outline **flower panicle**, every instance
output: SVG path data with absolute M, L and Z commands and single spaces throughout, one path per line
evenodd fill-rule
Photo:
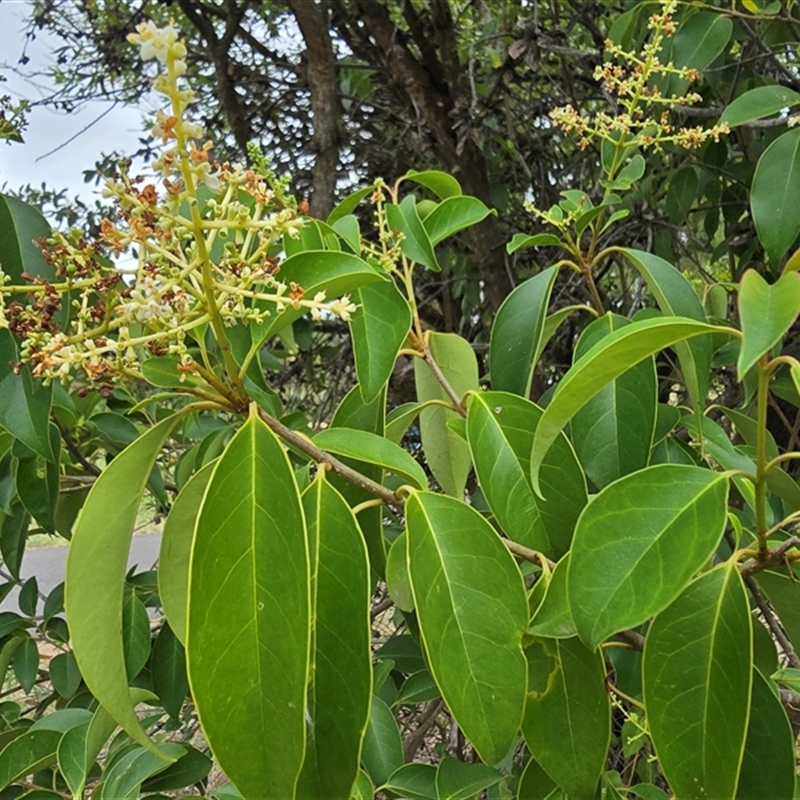
M 158 64 L 152 87 L 166 98 L 166 105 L 155 113 L 151 134 L 162 148 L 153 166 L 154 177 L 132 176 L 130 160 L 123 161 L 106 184 L 103 195 L 114 202 L 115 211 L 100 222 L 94 241 L 78 230 L 54 231 L 41 243 L 49 277 L 24 275 L 16 284 L 0 268 L 0 328 L 7 328 L 21 340 L 20 357 L 38 379 L 67 382 L 80 375 L 88 386 L 108 391 L 121 376 L 141 375 L 141 362 L 150 356 L 177 356 L 182 376 L 202 373 L 190 331 L 217 318 L 226 326 L 257 323 L 290 307 L 307 311 L 316 320 L 338 317 L 346 322 L 357 309 L 348 297 L 328 299 L 323 291 L 307 297 L 304 288 L 281 277 L 281 258 L 284 239 L 299 239 L 305 224 L 303 206 L 290 197 L 288 175 L 277 179 L 255 144 L 248 147 L 249 167 L 214 162 L 213 147 L 202 126 L 189 115 L 194 93 L 184 85 L 186 46 L 172 22 L 163 27 L 145 21 L 127 39 L 139 48 L 141 60 Z M 113 259 L 136 253 L 136 264 L 118 268 Z

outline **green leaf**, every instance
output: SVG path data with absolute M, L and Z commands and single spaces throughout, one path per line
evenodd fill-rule
M 348 215 L 357 207 L 364 198 L 374 191 L 373 187 L 365 187 L 350 194 L 336 205 L 327 218 L 327 223 L 332 226 L 339 220 Z
M 706 323 L 706 314 L 696 292 L 685 276 L 665 260 L 643 251 L 624 248 L 623 252 L 644 278 L 660 309 L 666 315 L 684 317 Z M 687 391 L 695 409 L 704 409 L 711 369 L 712 337 L 702 336 L 683 342 L 677 342 L 675 346 Z
M 166 356 L 146 358 L 140 366 L 143 377 L 153 386 L 165 388 L 181 388 L 192 385 L 193 381 L 186 374 L 179 371 L 181 361 L 178 356 Z
M 186 672 L 186 660 L 184 648 L 173 632 L 169 624 L 165 622 L 160 631 L 153 647 L 151 666 L 153 689 L 163 707 L 172 718 L 177 720 L 188 692 L 188 680 Z
M 431 170 L 420 172 L 414 170 L 410 170 L 403 176 L 403 180 L 410 180 L 423 186 L 429 189 L 442 200 L 461 195 L 462 191 L 461 187 L 457 180 L 449 174 L 441 171 Z
M 28 366 L 22 366 L 17 373 L 12 366 L 20 361 L 15 340 L 8 329 L 0 329 L 0 425 L 29 448 L 49 461 L 55 460 L 51 445 L 49 417 L 52 403 L 52 385 L 44 387 L 42 382 L 34 379 Z
M 636 364 L 657 352 L 676 343 L 695 336 L 716 332 L 728 333 L 729 329 L 710 325 L 681 317 L 648 319 L 633 323 L 605 337 L 574 364 L 561 381 L 536 430 L 531 457 L 531 476 L 534 489 L 540 494 L 538 474 L 543 457 L 568 421 L 604 386 Z
M 80 796 L 90 770 L 104 745 L 116 727 L 115 720 L 101 707 L 97 707 L 90 721 L 71 728 L 64 735 L 58 745 L 57 755 L 59 768 L 74 796 Z M 133 690 L 132 695 L 142 694 L 142 690 Z
M 792 642 L 800 642 L 800 586 L 794 576 L 781 572 L 766 570 L 758 573 L 755 577 L 757 584 L 763 590 L 780 619 L 782 626 Z
M 150 751 L 143 748 L 136 747 L 127 752 L 113 762 L 104 774 L 102 782 L 94 793 L 96 800 L 137 800 L 142 782 L 149 777 L 162 771 L 168 766 L 166 761 Z M 170 761 L 177 761 L 184 752 L 184 747 L 173 743 L 165 743 L 162 747 L 170 757 Z
M 56 751 L 61 735 L 60 731 L 46 730 L 31 730 L 23 734 L 6 745 L 0 753 L 0 791 L 20 779 L 52 764 L 56 761 Z
M 562 435 L 545 457 L 541 474 L 542 500 L 534 494 L 530 481 L 530 455 L 534 431 L 543 411 L 528 400 L 503 392 L 485 392 L 472 395 L 467 420 L 467 436 L 479 483 L 489 506 L 503 530 L 512 539 L 544 553 L 551 558 L 559 558 L 568 550 L 577 518 L 587 499 L 585 478 L 567 438 Z
M 122 611 L 122 630 L 126 672 L 129 682 L 137 676 L 147 662 L 150 654 L 150 620 L 146 609 L 134 592 L 130 592 L 125 598 Z
M 657 378 L 654 358 L 650 357 L 636 365 L 605 386 L 574 415 L 570 429 L 571 437 L 577 456 L 587 476 L 597 488 L 602 488 L 620 477 L 647 466 L 655 427 L 657 399 Z M 575 348 L 574 359 L 578 359 L 610 333 L 631 324 L 626 318 L 613 314 L 606 314 L 585 328 Z
M 437 768 L 433 765 L 421 763 L 410 763 L 402 766 L 392 774 L 381 788 L 391 791 L 411 800 L 438 800 L 436 782 Z
M 325 291 L 328 300 L 349 293 L 368 283 L 380 280 L 385 275 L 364 260 L 354 255 L 340 251 L 310 250 L 292 255 L 281 262 L 278 278 L 285 283 L 295 282 L 305 290 L 305 297 L 312 298 L 318 291 Z M 290 304 L 279 314 L 273 304 L 269 304 L 270 316 L 260 324 L 251 323 L 250 328 L 253 342 L 258 345 L 305 314 L 306 310 L 293 308 Z
M 245 797 L 291 798 L 306 750 L 305 706 L 309 666 L 310 628 L 310 570 L 304 518 L 292 468 L 280 442 L 260 419 L 252 415 L 230 442 L 218 460 L 207 488 L 197 523 L 192 551 L 186 648 L 190 685 L 203 729 L 222 768 Z
M 348 214 L 336 219 L 332 227 L 347 244 L 355 254 L 359 254 L 361 250 L 361 236 L 359 223 L 357 218 L 353 214 Z
M 125 668 L 125 658 L 121 633 L 124 583 L 131 538 L 144 488 L 158 453 L 180 418 L 176 413 L 150 429 L 113 459 L 92 486 L 75 527 L 67 558 L 65 592 L 65 605 L 69 619 L 73 650 L 85 682 L 92 693 L 133 740 L 156 752 L 160 752 L 143 730 L 132 705 Z
M 611 712 L 609 696 L 605 686 L 605 666 L 601 654 L 591 652 L 576 639 L 552 640 L 541 639 L 534 642 L 527 650 L 532 670 L 543 670 L 546 677 L 544 691 L 529 691 L 522 728 L 522 732 L 532 756 L 569 797 L 594 797 L 595 789 L 603 769 L 611 733 Z
M 424 471 L 409 453 L 396 444 L 376 434 L 351 428 L 333 427 L 321 431 L 313 437 L 314 443 L 322 450 L 379 466 L 384 469 L 411 483 L 417 488 L 424 488 L 427 484 L 427 477 Z
M 423 224 L 433 246 L 435 246 L 448 237 L 459 231 L 476 224 L 484 219 L 493 212 L 475 197 L 467 196 L 452 196 L 442 201 L 430 214 L 425 217 Z
M 739 380 L 752 368 L 761 356 L 768 352 L 787 332 L 800 312 L 800 273 L 794 272 L 783 274 L 773 285 L 769 285 L 759 273 L 749 268 L 742 276 L 738 298 L 739 312 L 742 329 L 741 346 L 737 363 L 737 372 Z
M 16 473 L 16 486 L 19 498 L 26 509 L 42 528 L 51 533 L 56 533 L 55 515 L 59 494 L 60 467 L 58 461 L 60 453 L 60 438 L 54 426 L 51 430 L 54 434 L 51 438 L 51 449 L 55 457 L 51 462 L 40 455 L 35 455 L 31 458 L 19 458 Z
M 350 325 L 357 374 L 361 393 L 365 403 L 373 400 L 387 383 L 393 371 L 398 352 L 405 341 L 411 326 L 411 311 L 407 301 L 399 291 L 392 279 L 368 284 L 359 289 L 355 299 L 359 309 L 351 316 Z
M 25 281 L 22 277 L 23 272 L 53 281 L 55 275 L 53 267 L 46 262 L 40 249 L 35 242 L 51 235 L 51 227 L 38 209 L 12 196 L 0 194 L 0 260 L 4 273 L 11 276 L 11 283 L 25 286 Z
M 559 791 L 555 783 L 550 777 L 534 759 L 530 757 L 520 779 L 517 796 L 518 800 L 545 800 L 551 797 L 554 790 Z
M 719 120 L 719 124 L 726 123 L 732 128 L 749 122 L 767 117 L 781 112 L 784 108 L 791 107 L 800 103 L 800 94 L 787 87 L 776 85 L 758 87 L 745 92 L 728 105 Z
M 407 195 L 399 205 L 386 204 L 386 216 L 391 229 L 401 234 L 400 248 L 403 254 L 413 261 L 421 264 L 433 271 L 439 272 L 441 268 L 437 261 L 431 240 L 419 217 L 416 207 L 416 198 L 412 195 Z
M 795 800 L 795 767 L 794 735 L 782 703 L 765 678 L 758 670 L 754 668 L 752 682 L 752 698 L 746 739 L 736 796 L 736 800 Z
M 371 702 L 369 722 L 364 738 L 361 757 L 364 767 L 375 785 L 383 785 L 391 775 L 403 765 L 402 741 L 394 714 L 384 701 L 373 694 Z
M 471 465 L 469 447 L 461 437 L 447 427 L 447 421 L 460 415 L 441 406 L 432 406 L 423 409 L 420 414 L 420 426 L 423 452 L 432 473 L 444 491 L 456 497 L 462 497 Z M 463 396 L 468 390 L 477 390 L 479 386 L 477 361 L 474 351 L 468 342 L 457 334 L 431 333 L 429 340 L 429 347 L 433 358 L 458 396 Z M 433 399 L 450 402 L 449 398 L 429 367 L 422 359 L 414 359 L 415 382 L 418 402 L 425 402 Z
M 179 642 L 185 646 L 190 559 L 195 526 L 204 494 L 215 465 L 213 460 L 192 476 L 179 493 L 165 521 L 159 553 L 158 590 L 163 610 L 171 628 Z
M 670 57 L 665 59 L 664 63 L 671 62 L 676 68 L 690 67 L 702 72 L 722 53 L 730 40 L 733 30 L 733 22 L 729 17 L 714 11 L 701 11 L 690 16 L 680 26 L 672 41 Z M 687 80 L 672 73 L 668 78 L 665 95 L 679 96 L 685 93 L 691 83 Z
M 439 763 L 436 773 L 436 787 L 438 800 L 471 800 L 479 793 L 503 780 L 503 775 L 496 770 L 481 764 L 464 762 L 446 755 Z
M 651 625 L 646 640 L 643 659 L 644 694 L 650 733 L 661 766 L 673 792 L 684 800 L 735 797 L 747 729 L 751 690 L 752 633 L 747 595 L 735 563 L 731 560 L 702 575 L 687 586 L 674 603 L 657 616 Z
M 39 653 L 36 641 L 29 637 L 25 637 L 16 649 L 12 661 L 15 677 L 26 694 L 30 692 L 36 682 L 39 662 Z
M 149 792 L 169 792 L 191 786 L 204 780 L 210 771 L 213 763 L 208 756 L 194 748 L 183 743 L 186 752 L 165 769 L 154 776 L 146 779 L 142 782 L 142 790 Z
M 50 660 L 49 669 L 50 679 L 54 688 L 62 698 L 67 699 L 73 697 L 82 682 L 82 677 L 73 653 L 69 651 L 55 656 Z
M 369 613 L 371 590 L 368 554 L 355 517 L 344 499 L 325 479 L 322 470 L 302 496 L 313 563 L 312 598 L 314 605 L 314 621 L 311 681 L 308 691 L 309 732 L 305 760 L 298 784 L 298 796 L 306 798 L 346 797 L 358 773 L 361 742 L 368 723 L 372 691 L 371 634 Z
M 533 235 L 529 235 L 521 233 L 517 233 L 512 238 L 511 242 L 508 243 L 506 248 L 508 253 L 512 254 L 517 251 L 523 249 L 536 246 L 559 246 L 563 248 L 564 244 L 558 236 L 548 233 L 544 233 Z
M 405 531 L 394 540 L 387 556 L 386 567 L 386 575 L 387 589 L 390 597 L 397 607 L 404 611 L 409 612 L 414 610 L 414 601 L 408 571 L 406 556 L 407 547 Z
M 528 635 L 560 639 L 574 637 L 577 633 L 571 613 L 567 595 L 567 576 L 569 561 L 569 554 L 557 563 L 550 577 L 546 582 L 541 578 L 544 594 L 540 604 L 533 614 L 528 631 Z
M 550 267 L 516 287 L 503 302 L 498 310 L 492 329 L 489 354 L 492 386 L 495 390 L 508 391 L 528 398 L 534 369 L 543 345 L 543 333 L 547 311 L 553 286 L 558 273 L 558 267 Z
M 420 410 L 420 403 L 408 402 L 396 407 L 387 415 L 386 420 L 385 438 L 397 444 L 400 444 L 414 420 L 419 416 Z
M 605 488 L 584 510 L 577 524 L 568 568 L 567 589 L 572 616 L 581 639 L 593 649 L 615 632 L 638 625 L 670 604 L 716 549 L 726 525 L 728 484 L 727 476 L 699 467 L 666 464 L 650 467 L 625 477 Z
M 406 505 L 409 573 L 421 632 L 431 672 L 453 716 L 485 763 L 495 765 L 505 756 L 512 745 L 521 720 L 526 688 L 526 667 L 520 640 L 527 624 L 527 603 L 521 575 L 513 559 L 493 528 L 472 507 L 452 498 L 427 492 L 413 492 Z
M 794 128 L 774 140 L 761 155 L 754 173 L 750 196 L 750 206 L 758 237 L 772 265 L 776 268 L 783 257 L 795 241 L 800 230 L 800 218 L 796 213 L 796 198 L 800 192 L 800 129 Z

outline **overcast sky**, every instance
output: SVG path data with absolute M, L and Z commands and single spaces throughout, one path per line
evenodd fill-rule
M 16 188 L 27 183 L 37 186 L 44 181 L 54 189 L 66 188 L 70 197 L 78 194 L 91 203 L 96 188 L 83 182 L 83 170 L 92 168 L 102 152 L 135 152 L 142 127 L 140 110 L 128 107 L 110 108 L 111 103 L 90 103 L 77 113 L 66 114 L 37 106 L 29 114 L 24 144 L 0 145 L 0 187 Z M 0 86 L 0 93 L 11 95 L 15 100 L 24 98 L 34 102 L 49 94 L 49 87 L 41 75 L 52 62 L 53 40 L 40 36 L 27 47 L 26 53 L 30 60 L 24 67 L 17 62 L 23 51 L 27 0 L 0 0 L 0 71 L 8 80 Z M 68 141 L 105 112 L 104 116 L 85 132 Z M 49 156 L 45 154 L 60 148 Z

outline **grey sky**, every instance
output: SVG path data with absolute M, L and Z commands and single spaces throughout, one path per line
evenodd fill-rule
M 12 189 L 28 183 L 37 186 L 44 181 L 53 189 L 67 188 L 69 198 L 79 193 L 84 200 L 91 202 L 96 188 L 83 182 L 83 170 L 92 168 L 102 152 L 134 152 L 142 129 L 140 111 L 129 107 L 117 107 L 109 110 L 109 103 L 91 103 L 76 113 L 67 114 L 40 107 L 34 108 L 28 116 L 29 125 L 25 135 L 25 144 L 0 145 L 0 187 L 6 184 Z M 50 91 L 43 77 L 32 75 L 44 72 L 52 61 L 53 40 L 41 35 L 26 48 L 30 61 L 24 66 L 17 63 L 23 50 L 27 0 L 0 0 L 0 71 L 8 80 L 0 86 L 0 93 L 36 101 L 47 95 Z M 66 142 L 105 111 L 109 112 L 88 130 L 50 156 L 44 155 Z

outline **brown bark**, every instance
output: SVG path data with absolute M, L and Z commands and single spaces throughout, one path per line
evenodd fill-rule
M 335 205 L 337 169 L 341 141 L 340 122 L 342 113 L 336 57 L 331 39 L 327 8 L 314 0 L 288 0 L 288 4 L 295 16 L 306 46 L 307 79 L 310 92 L 313 117 L 313 147 L 315 155 L 312 184 L 311 215 L 325 219 Z
M 418 48 L 424 61 L 417 60 L 406 44 L 401 33 L 392 21 L 386 8 L 377 0 L 352 0 L 349 7 L 352 18 L 360 20 L 379 51 L 383 52 L 388 75 L 421 116 L 432 138 L 437 156 L 444 169 L 454 174 L 467 194 L 474 195 L 487 204 L 491 204 L 490 186 L 486 161 L 479 147 L 468 139 L 459 140 L 454 127 L 456 111 L 468 107 L 468 101 L 463 89 L 464 83 L 463 67 L 458 62 L 454 47 L 456 33 L 446 0 L 431 0 L 433 48 L 428 41 Z M 490 217 L 471 229 L 471 247 L 484 283 L 484 291 L 492 308 L 496 309 L 513 287 L 506 268 L 505 251 L 505 234 L 495 217 Z M 416 35 L 426 35 L 416 12 L 407 10 L 406 14 Z

